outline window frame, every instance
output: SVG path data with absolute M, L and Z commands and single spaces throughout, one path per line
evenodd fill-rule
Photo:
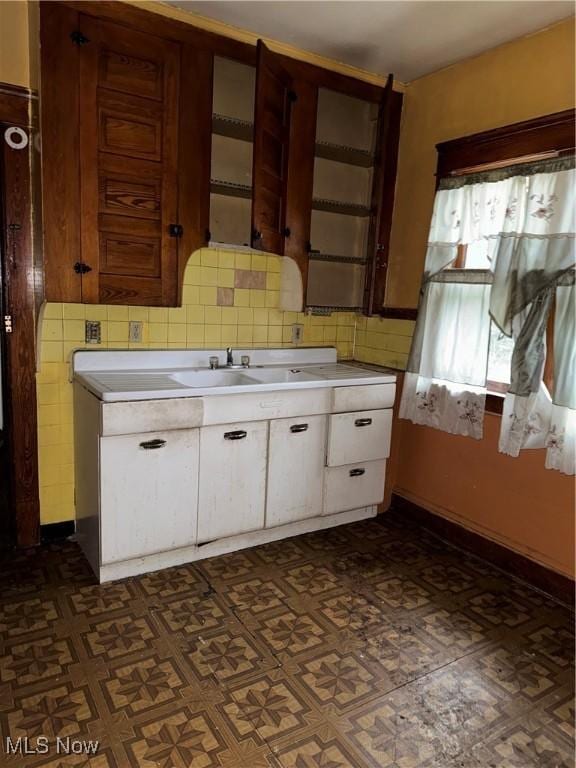
M 477 172 L 528 161 L 574 153 L 576 143 L 575 134 L 576 109 L 569 109 L 543 116 L 443 142 L 437 144 L 436 188 L 442 178 Z M 553 326 L 554 306 L 550 314 L 546 335 L 549 353 L 547 355 L 544 374 L 544 383 L 550 387 L 553 370 Z M 488 392 L 486 398 L 486 411 L 502 415 L 505 394 Z M 466 246 L 458 246 L 458 264 L 465 262 Z

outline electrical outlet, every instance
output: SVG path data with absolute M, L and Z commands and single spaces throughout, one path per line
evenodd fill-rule
M 303 339 L 303 324 L 292 324 L 292 344 L 300 344 Z
M 142 343 L 142 331 L 143 325 L 141 321 L 129 321 L 129 342 L 138 343 Z
M 101 325 L 100 321 L 85 320 L 85 344 L 101 344 Z

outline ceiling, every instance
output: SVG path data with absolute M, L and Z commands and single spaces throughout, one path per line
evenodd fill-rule
M 392 72 L 398 80 L 407 82 L 508 41 L 539 30 L 574 14 L 574 3 L 561 0 L 375 0 L 168 0 L 172 5 L 317 54 L 382 75 Z

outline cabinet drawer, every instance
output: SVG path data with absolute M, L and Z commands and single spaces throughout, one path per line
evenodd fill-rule
M 381 460 L 338 467 L 329 467 L 325 471 L 324 514 L 331 514 L 378 504 L 383 500 L 386 464 L 386 460 Z
M 103 403 L 101 407 L 101 435 L 106 436 L 172 430 L 197 427 L 201 426 L 203 414 L 203 398 L 185 398 L 163 399 L 143 401 L 126 401 L 110 403 Z
M 241 394 L 210 396 L 203 398 L 203 425 L 225 424 L 241 421 L 251 421 L 298 417 L 302 414 L 314 415 L 329 413 L 331 403 L 331 390 L 327 388 L 312 389 L 256 392 Z
M 396 387 L 395 383 L 387 383 L 383 384 L 337 387 L 333 391 L 333 397 L 332 412 L 337 413 L 361 410 L 370 410 L 393 407 Z
M 392 420 L 392 409 L 365 411 L 331 415 L 329 422 L 329 430 L 327 460 L 327 466 L 338 466 L 363 461 L 368 461 L 387 458 L 389 454 Z

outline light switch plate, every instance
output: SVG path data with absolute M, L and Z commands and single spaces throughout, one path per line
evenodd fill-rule
M 129 342 L 138 343 L 142 342 L 142 321 L 129 321 Z
M 300 344 L 303 339 L 303 324 L 292 324 L 292 344 Z
M 100 321 L 85 320 L 85 344 L 101 344 L 101 325 Z

